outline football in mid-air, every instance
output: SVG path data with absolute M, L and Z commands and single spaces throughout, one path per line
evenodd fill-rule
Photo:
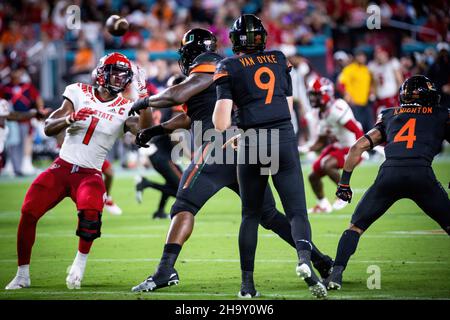
M 106 21 L 106 27 L 109 33 L 114 36 L 122 36 L 128 31 L 129 25 L 128 21 L 124 18 L 117 15 L 111 15 Z

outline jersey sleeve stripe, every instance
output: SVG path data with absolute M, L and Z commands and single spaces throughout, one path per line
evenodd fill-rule
M 215 81 L 223 77 L 225 77 L 229 75 L 228 72 L 222 72 L 224 71 L 217 73 L 214 74 L 213 80 Z
M 64 99 L 65 99 L 72 103 L 73 106 L 75 107 L 75 106 L 72 100 L 66 96 L 64 95 L 62 95 Z
M 200 64 L 196 66 L 190 71 L 190 75 L 192 73 L 214 73 L 216 70 L 216 66 L 212 64 Z

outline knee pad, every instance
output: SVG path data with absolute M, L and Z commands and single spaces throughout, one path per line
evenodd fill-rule
M 93 210 L 80 210 L 78 213 L 78 227 L 76 231 L 76 235 L 83 239 L 87 241 L 92 241 L 101 236 L 101 231 L 100 233 L 102 223 L 101 220 L 101 212 Z

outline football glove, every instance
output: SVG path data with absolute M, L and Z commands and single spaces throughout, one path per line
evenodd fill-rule
M 135 64 L 132 65 L 133 73 L 133 83 L 140 99 L 144 98 L 149 95 L 148 94 L 146 84 L 146 75 L 144 69 Z
M 351 203 L 352 195 L 352 191 L 349 185 L 340 184 L 339 182 L 338 187 L 336 192 L 336 196 L 344 201 Z
M 135 144 L 140 147 L 147 148 L 150 146 L 146 144 L 153 138 L 153 137 L 164 134 L 164 128 L 160 125 L 148 128 L 139 130 L 137 134 L 136 135 Z
M 144 99 L 140 99 L 134 102 L 134 103 L 128 114 L 128 116 L 133 116 L 137 114 L 138 115 L 140 114 L 140 110 L 144 110 L 144 109 L 148 108 L 148 98 L 150 97 L 145 97 Z
M 95 114 L 95 111 L 89 108 L 82 108 L 77 112 L 73 112 L 66 118 L 66 122 L 70 123 L 70 124 L 75 122 L 78 121 L 82 121 L 87 119 L 90 115 Z

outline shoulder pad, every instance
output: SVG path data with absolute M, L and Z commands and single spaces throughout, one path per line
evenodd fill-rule
M 200 64 L 216 64 L 224 58 L 220 55 L 216 53 L 212 52 L 206 52 L 201 54 L 195 58 L 191 67 L 189 68 L 191 69 Z
M 207 52 L 200 55 L 194 60 L 192 65 L 189 70 L 189 74 L 194 73 L 214 73 L 216 69 L 216 64 L 223 59 L 223 57 L 215 53 L 211 52 Z

